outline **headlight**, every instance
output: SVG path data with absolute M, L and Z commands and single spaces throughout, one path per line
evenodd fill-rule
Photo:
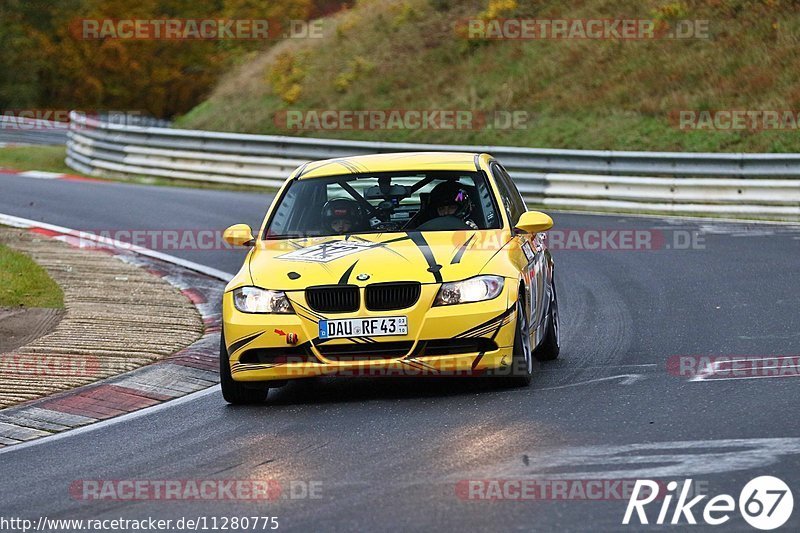
M 234 304 L 237 310 L 246 313 L 274 313 L 293 314 L 294 311 L 288 299 L 283 291 L 275 291 L 262 289 L 255 287 L 247 286 L 238 288 L 233 291 Z
M 434 302 L 434 306 L 438 306 L 458 304 L 490 300 L 498 296 L 502 291 L 504 283 L 504 278 L 500 276 L 478 276 L 465 280 L 456 282 L 444 283 L 441 287 L 437 296 Z

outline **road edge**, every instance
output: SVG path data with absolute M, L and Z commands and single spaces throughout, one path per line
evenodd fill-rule
M 188 347 L 146 366 L 73 389 L 11 407 L 0 411 L 0 453 L 67 433 L 77 428 L 88 429 L 99 423 L 106 422 L 199 393 L 206 393 L 218 384 L 218 342 L 221 323 L 221 296 L 225 284 L 233 275 L 208 267 L 141 247 L 63 227 L 0 213 L 0 224 L 24 229 L 77 246 L 86 247 L 87 241 L 91 241 L 102 251 L 113 254 L 122 260 L 148 270 L 176 287 L 192 301 L 204 323 L 204 331 L 201 337 Z

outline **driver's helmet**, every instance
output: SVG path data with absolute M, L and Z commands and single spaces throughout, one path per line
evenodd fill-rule
M 322 212 L 323 222 L 326 228 L 329 228 L 337 232 L 346 232 L 355 229 L 360 223 L 362 219 L 360 206 L 355 200 L 343 198 L 339 198 L 330 200 L 324 204 Z
M 472 210 L 472 201 L 470 195 L 462 185 L 455 181 L 447 181 L 437 185 L 431 192 L 429 201 L 429 205 L 435 215 L 438 215 L 439 208 L 450 206 L 455 206 L 455 211 L 449 215 L 454 216 L 464 220 L 468 218 Z

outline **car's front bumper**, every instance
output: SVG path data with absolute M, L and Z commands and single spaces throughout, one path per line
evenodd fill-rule
M 361 309 L 357 312 L 325 316 L 331 319 L 403 315 L 408 317 L 408 336 L 373 337 L 368 340 L 335 339 L 323 342 L 318 338 L 318 313 L 309 312 L 303 293 L 289 293 L 297 314 L 247 314 L 234 309 L 232 292 L 225 293 L 223 303 L 223 324 L 233 380 L 244 382 L 280 380 L 332 375 L 351 376 L 460 376 L 484 375 L 487 370 L 505 369 L 511 366 L 516 317 L 514 304 L 517 295 L 508 282 L 499 297 L 485 302 L 431 308 L 439 285 L 423 285 L 421 297 L 413 307 L 397 311 L 375 312 Z M 399 347 L 396 354 L 373 357 L 371 352 L 392 342 Z M 348 351 L 348 355 L 331 354 L 338 350 Z M 294 345 L 286 341 L 295 337 Z

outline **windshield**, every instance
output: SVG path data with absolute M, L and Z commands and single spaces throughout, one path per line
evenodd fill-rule
M 499 229 L 502 225 L 486 176 L 481 172 L 413 172 L 413 171 L 368 174 L 353 174 L 293 181 L 287 189 L 271 217 L 263 238 L 271 239 L 338 235 L 356 233 L 377 233 L 399 231 L 454 231 L 468 229 Z

